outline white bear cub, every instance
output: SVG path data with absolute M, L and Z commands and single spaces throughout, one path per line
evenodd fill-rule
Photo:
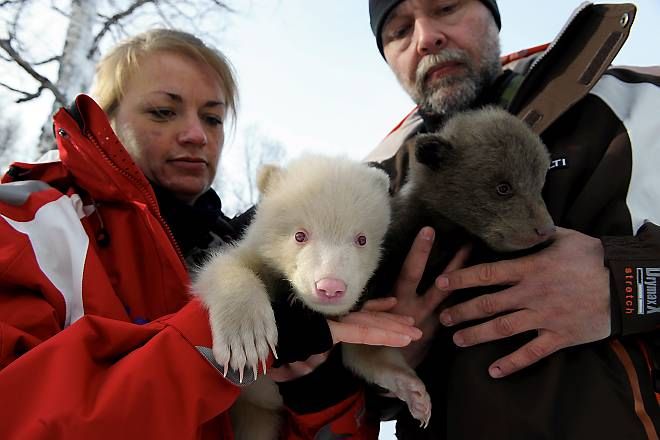
M 274 353 L 278 340 L 277 329 L 271 303 L 277 280 L 286 279 L 291 283 L 295 297 L 308 307 L 325 315 L 341 315 L 347 313 L 357 302 L 379 262 L 382 243 L 390 221 L 389 179 L 383 171 L 349 159 L 306 156 L 288 165 L 286 169 L 268 166 L 261 170 L 258 180 L 261 197 L 253 221 L 241 241 L 222 250 L 200 271 L 193 289 L 208 306 L 213 338 L 213 354 L 226 373 L 229 367 L 239 372 L 239 381 L 243 383 L 245 369 L 256 377 L 256 371 L 263 371 L 271 348 Z M 245 388 L 232 411 L 236 438 L 277 438 L 278 411 L 281 401 L 276 385 L 263 374 L 255 383 Z M 430 401 L 422 384 L 407 366 L 396 366 L 397 374 L 375 374 L 386 381 L 377 380 L 372 371 L 381 369 L 376 365 L 365 365 L 354 370 L 371 382 L 379 382 L 391 389 L 396 376 L 404 375 L 405 390 L 396 390 L 395 394 L 413 394 L 417 405 L 422 394 L 424 419 L 430 414 Z

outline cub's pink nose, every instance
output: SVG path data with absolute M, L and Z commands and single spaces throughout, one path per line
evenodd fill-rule
M 334 298 L 342 296 L 346 290 L 346 284 L 341 280 L 333 278 L 323 278 L 315 283 L 316 289 L 316 294 L 319 296 L 329 298 Z

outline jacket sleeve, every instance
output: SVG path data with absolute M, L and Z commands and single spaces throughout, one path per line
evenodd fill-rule
M 646 332 L 656 329 L 660 323 L 660 304 L 657 297 L 656 285 L 660 276 L 660 220 L 657 162 L 657 152 L 660 145 L 660 120 L 653 116 L 660 96 L 660 67 L 636 68 L 611 68 L 596 84 L 591 92 L 613 116 L 614 127 L 619 127 L 619 136 L 612 140 L 606 155 L 618 158 L 618 168 L 613 168 L 618 176 L 625 176 L 625 200 L 621 200 L 626 206 L 634 236 L 602 237 L 606 260 L 611 273 L 611 287 L 613 310 L 613 334 L 625 335 Z
M 0 372 L 0 405 L 3 409 L 0 421 L 0 438 L 25 439 L 48 438 L 84 439 L 95 438 L 201 438 L 205 430 L 223 433 L 231 432 L 226 411 L 238 395 L 238 389 L 222 377 L 200 353 L 195 346 L 210 345 L 210 333 L 205 312 L 197 301 L 192 301 L 176 314 L 144 326 L 91 315 L 86 315 L 64 330 L 43 341 L 47 334 L 33 335 L 20 328 L 31 325 L 24 321 L 21 326 L 5 322 L 0 323 L 0 350 L 3 368 Z M 11 309 L 16 316 L 31 316 L 35 320 L 49 320 L 48 306 L 27 294 L 15 295 L 5 291 L 2 296 L 4 315 Z M 39 315 L 25 309 L 29 308 L 40 307 Z
M 342 365 L 341 350 L 335 347 L 325 362 L 309 374 L 293 381 L 279 383 L 278 386 L 287 410 L 287 424 L 284 435 L 288 439 L 333 438 L 350 438 L 365 439 L 378 437 L 379 422 L 378 418 L 370 418 L 365 409 L 364 391 L 357 378 Z
M 637 236 L 628 236 L 602 237 L 602 241 L 605 251 L 605 262 L 610 271 L 612 306 L 612 334 L 623 336 L 655 330 L 660 326 L 660 303 L 658 299 L 658 286 L 660 286 L 660 227 L 647 221 L 639 230 Z

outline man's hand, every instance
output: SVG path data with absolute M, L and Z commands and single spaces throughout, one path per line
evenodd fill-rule
M 391 311 L 399 314 L 413 317 L 414 321 L 421 330 L 423 334 L 422 338 L 412 343 L 403 349 L 404 356 L 409 365 L 414 368 L 422 361 L 439 324 L 435 312 L 439 304 L 451 293 L 446 289 L 439 289 L 435 283 L 421 296 L 417 294 L 417 288 L 422 277 L 434 240 L 434 230 L 429 227 L 423 227 L 415 239 L 405 260 L 398 278 L 395 284 L 392 294 L 398 299 L 398 303 Z M 462 267 L 469 254 L 469 247 L 460 249 L 444 271 L 443 274 Z
M 447 326 L 495 315 L 499 316 L 479 325 L 473 326 L 456 332 L 453 339 L 457 346 L 465 347 L 500 339 L 531 330 L 538 330 L 538 336 L 513 353 L 494 362 L 489 368 L 489 374 L 495 378 L 503 377 L 524 368 L 562 348 L 592 342 L 606 338 L 611 332 L 609 270 L 603 265 L 604 253 L 600 240 L 572 230 L 558 228 L 555 241 L 547 248 L 535 254 L 516 259 L 478 265 L 449 273 L 437 279 L 435 285 L 448 291 L 478 286 L 502 285 L 511 286 L 502 291 L 484 295 L 446 309 L 440 313 L 440 321 Z

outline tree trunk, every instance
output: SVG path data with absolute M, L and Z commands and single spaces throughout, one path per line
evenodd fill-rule
M 38 145 L 38 153 L 42 154 L 49 150 L 53 149 L 55 144 L 52 129 L 52 116 L 59 108 L 70 104 L 77 94 L 88 91 L 94 74 L 94 70 L 98 57 L 98 50 L 89 58 L 88 53 L 93 44 L 94 36 L 93 32 L 99 0 L 72 0 L 71 7 L 70 19 L 59 67 L 56 85 L 62 95 L 66 98 L 67 102 L 59 102 L 56 98 L 51 113 L 43 126 Z

